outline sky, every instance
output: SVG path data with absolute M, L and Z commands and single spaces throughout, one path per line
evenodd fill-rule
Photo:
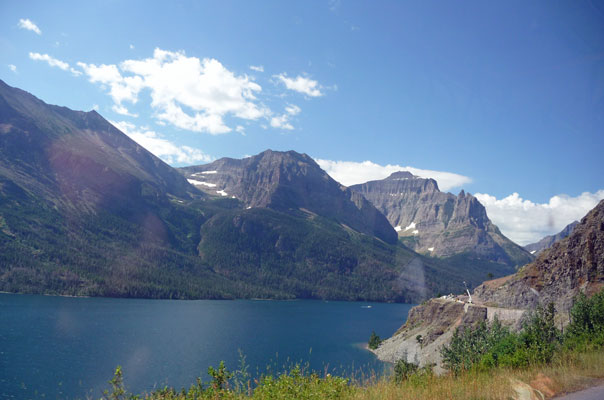
M 267 150 L 293 150 L 311 155 L 333 178 L 346 185 L 382 178 L 404 168 L 419 176 L 436 178 L 442 191 L 473 193 L 486 207 L 489 216 L 508 237 L 522 245 L 533 242 L 584 216 L 604 195 L 604 4 L 590 1 L 463 1 L 169 1 L 0 1 L 0 80 L 29 92 L 49 103 L 86 111 L 95 110 L 136 141 L 172 166 L 203 164 L 222 157 L 242 158 Z

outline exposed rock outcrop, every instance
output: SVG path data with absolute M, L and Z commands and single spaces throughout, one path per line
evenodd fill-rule
M 351 186 L 350 188 L 362 194 L 386 216 L 399 235 L 406 238 L 405 243 L 416 251 L 434 256 L 445 257 L 466 253 L 475 258 L 484 259 L 513 266 L 526 264 L 533 259 L 528 252 L 505 237 L 489 219 L 483 205 L 473 196 L 461 191 L 458 196 L 440 191 L 435 180 L 421 178 L 406 171 L 399 171 L 384 179 Z
M 604 287 L 604 200 L 586 215 L 567 238 L 555 243 L 551 248 L 544 251 L 540 254 L 536 261 L 528 265 L 513 276 L 486 282 L 475 289 L 474 294 L 480 301 L 490 304 L 495 304 L 506 307 L 531 308 L 538 304 L 554 303 L 558 312 L 566 312 L 572 307 L 572 298 L 580 292 L 584 292 L 588 295 L 597 291 Z
M 474 326 L 482 321 L 492 321 L 496 316 L 503 323 L 517 328 L 525 310 L 505 309 L 467 303 L 465 295 L 458 298 L 437 298 L 415 307 L 410 310 L 406 323 L 390 338 L 384 341 L 374 352 L 381 360 L 393 363 L 401 359 L 423 366 L 435 364 L 435 372 L 440 373 L 444 371 L 441 365 L 442 359 L 440 353 L 441 347 L 448 343 L 456 329 Z
M 466 297 L 433 299 L 412 309 L 405 324 L 390 338 L 384 341 L 375 352 L 379 358 L 385 361 L 394 362 L 402 358 L 410 362 L 417 363 L 422 366 L 436 363 L 436 372 L 443 371 L 440 365 L 441 359 L 439 349 L 450 340 L 456 328 L 471 325 L 483 320 L 492 320 L 495 316 L 504 323 L 519 327 L 523 314 L 537 305 L 553 302 L 561 320 L 572 306 L 572 300 L 580 291 L 590 295 L 604 288 L 604 199 L 586 215 L 567 238 L 557 242 L 549 249 L 545 250 L 536 261 L 528 265 L 513 275 L 485 282 L 475 289 L 472 297 L 474 304 L 464 304 Z M 422 337 L 421 345 L 417 338 L 418 334 Z

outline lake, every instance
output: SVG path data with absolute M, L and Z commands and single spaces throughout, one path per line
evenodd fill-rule
M 189 387 L 198 376 L 207 379 L 207 366 L 217 366 L 222 359 L 230 370 L 236 369 L 240 363 L 239 349 L 244 354 L 250 372 L 255 375 L 270 369 L 279 371 L 294 362 L 300 362 L 317 371 L 343 374 L 382 373 L 386 367 L 363 347 L 373 330 L 384 339 L 395 332 L 405 320 L 412 305 L 404 304 L 310 301 L 257 301 L 247 300 L 227 301 L 205 300 L 194 301 L 58 297 L 48 296 L 0 294 L 0 399 L 53 398 L 69 399 L 90 397 L 99 398 L 117 365 L 122 365 L 127 389 L 138 394 L 162 386 Z

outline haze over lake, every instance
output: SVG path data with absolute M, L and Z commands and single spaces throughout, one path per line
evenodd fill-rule
M 307 301 L 182 301 L 97 298 L 78 298 L 0 294 L 0 398 L 83 398 L 88 394 L 98 398 L 118 364 L 123 367 L 127 389 L 136 393 L 162 386 L 187 387 L 199 376 L 205 379 L 208 365 L 216 366 L 223 359 L 230 370 L 237 369 L 240 348 L 252 373 L 265 371 L 267 366 L 278 369 L 295 361 L 309 362 L 311 369 L 334 372 L 381 372 L 385 366 L 363 347 L 373 329 L 382 337 L 391 335 L 404 321 L 411 306 L 407 304 Z

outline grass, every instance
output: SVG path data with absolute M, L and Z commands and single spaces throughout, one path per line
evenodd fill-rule
M 514 380 L 532 384 L 545 393 L 544 386 L 556 394 L 575 391 L 593 385 L 599 380 L 604 378 L 604 351 L 583 353 L 561 353 L 550 365 L 536 366 L 522 370 L 515 370 L 503 368 L 494 369 L 488 372 L 472 372 L 459 375 L 427 376 L 422 379 L 410 379 L 399 384 L 387 379 L 382 379 L 375 383 L 365 386 L 356 386 L 354 393 L 348 399 L 362 400 L 417 399 L 503 399 L 512 398 L 515 393 L 512 387 Z
M 440 376 L 429 374 L 412 375 L 409 379 L 397 384 L 392 377 L 380 377 L 374 376 L 348 379 L 327 374 L 321 376 L 307 371 L 299 366 L 294 366 L 284 372 L 244 382 L 231 380 L 227 383 L 223 378 L 233 376 L 222 368 L 223 377 L 218 376 L 222 366 L 217 370 L 213 369 L 213 381 L 206 385 L 199 380 L 188 389 L 176 390 L 168 388 L 137 396 L 127 394 L 123 389 L 121 369 L 111 381 L 112 389 L 105 394 L 104 399 L 186 400 L 217 399 L 334 399 L 351 400 L 476 399 L 506 399 L 515 397 L 514 383 L 521 382 L 529 384 L 538 389 L 548 398 L 555 394 L 576 391 L 596 384 L 604 378 L 604 349 L 586 352 L 566 351 L 558 353 L 552 362 L 546 365 L 538 365 L 525 369 L 496 368 L 486 372 L 473 371 L 456 376 L 452 374 Z

